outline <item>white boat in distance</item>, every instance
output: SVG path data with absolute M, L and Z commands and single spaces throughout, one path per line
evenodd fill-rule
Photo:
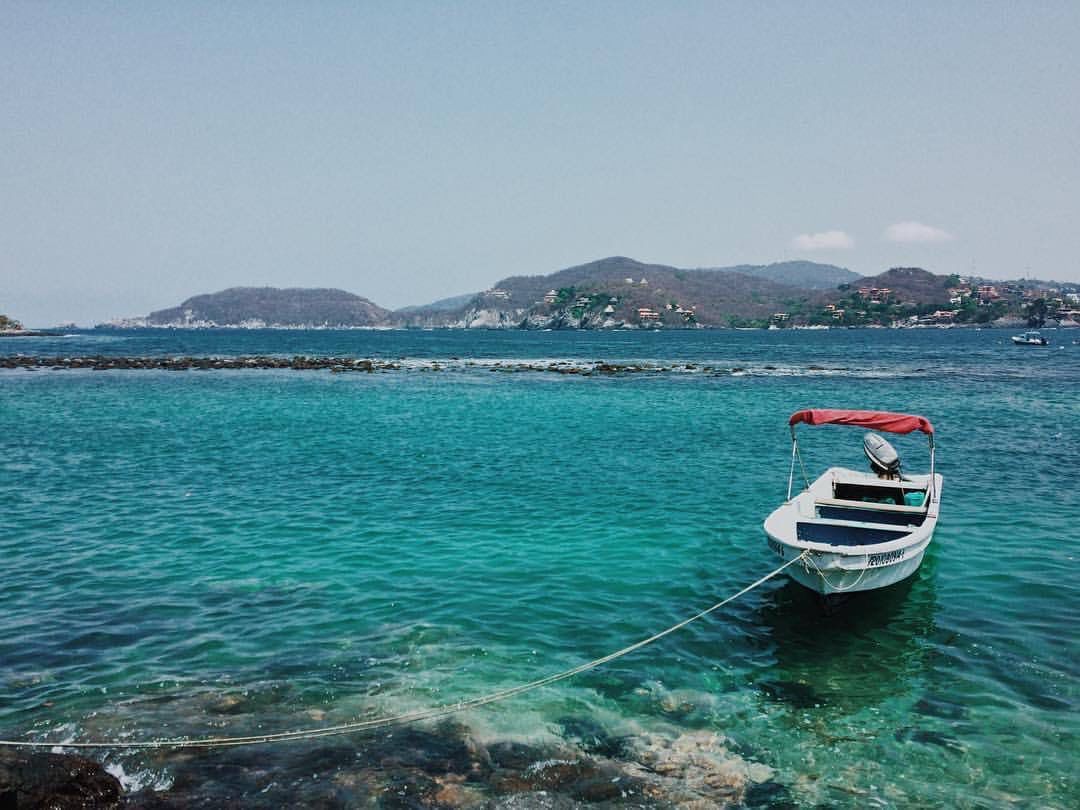
M 1028 331 L 1018 335 L 1010 337 L 1014 344 L 1019 345 L 1025 345 L 1044 346 L 1048 345 L 1049 340 L 1037 331 Z
M 805 554 L 802 564 L 791 565 L 787 572 L 800 584 L 821 594 L 873 590 L 897 583 L 915 573 L 931 540 L 938 518 L 942 476 L 934 472 L 934 432 L 931 423 L 922 416 L 877 411 L 814 409 L 795 412 L 789 419 L 793 446 L 787 501 L 768 516 L 764 524 L 770 550 L 785 560 Z M 810 425 L 841 424 L 900 434 L 922 431 L 929 439 L 930 472 L 921 476 L 903 474 L 898 456 L 889 443 L 873 432 L 864 438 L 864 450 L 870 462 L 871 473 L 832 466 L 811 484 L 803 467 L 795 428 L 800 422 Z M 803 472 L 806 489 L 792 498 L 796 459 Z

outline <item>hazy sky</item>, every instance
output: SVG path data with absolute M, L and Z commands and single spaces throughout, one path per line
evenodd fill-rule
M 932 271 L 1080 280 L 1080 3 L 569 2 L 191 3 L 2 2 L 0 6 L 0 310 L 33 325 L 145 314 L 196 294 L 238 285 L 339 286 L 392 308 L 485 288 L 506 275 L 543 273 L 613 254 L 688 267 L 810 258 L 873 274 L 895 265 L 920 265 Z

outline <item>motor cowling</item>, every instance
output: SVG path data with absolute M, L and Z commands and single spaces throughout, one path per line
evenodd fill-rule
M 864 438 L 863 446 L 864 452 L 870 464 L 871 470 L 879 476 L 891 477 L 899 475 L 900 471 L 901 461 L 897 452 L 889 442 L 879 435 L 874 433 L 867 433 Z

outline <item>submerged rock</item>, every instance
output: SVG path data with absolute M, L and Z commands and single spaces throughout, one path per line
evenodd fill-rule
M 625 755 L 627 748 L 627 737 L 614 737 L 599 723 L 587 717 L 568 716 L 559 719 L 558 723 L 562 727 L 563 735 L 566 739 L 573 742 L 586 753 L 612 758 L 619 758 Z
M 817 707 L 826 704 L 826 699 L 809 684 L 799 681 L 780 680 L 776 681 L 764 681 L 759 683 L 759 688 L 766 696 L 775 701 L 787 703 L 795 708 L 802 709 Z
M 478 780 L 487 776 L 492 770 L 490 755 L 486 749 L 468 737 L 466 728 L 457 724 L 448 722 L 431 731 L 418 727 L 407 727 L 399 729 L 381 739 L 366 752 L 366 759 L 382 768 L 409 768 L 433 775 L 454 774 L 470 780 Z
M 963 744 L 955 738 L 934 730 L 922 729 L 911 727 L 905 727 L 895 731 L 894 738 L 899 742 L 911 742 L 936 746 L 954 753 L 960 753 L 965 750 Z
M 580 803 L 570 798 L 556 794 L 541 793 L 543 794 L 511 794 L 494 799 L 486 806 L 492 810 L 576 810 L 580 807 Z
M 765 807 L 774 808 L 793 808 L 798 806 L 793 797 L 790 790 L 784 785 L 772 780 L 759 783 L 751 784 L 743 794 L 743 803 L 748 808 Z
M 952 720 L 958 720 L 965 719 L 967 715 L 967 708 L 963 705 L 938 696 L 928 694 L 918 701 L 917 701 L 912 710 L 918 714 Z
M 718 807 L 742 803 L 748 790 L 752 785 L 766 782 L 773 777 L 772 768 L 746 760 L 731 751 L 727 739 L 722 735 L 706 731 L 697 731 L 671 738 L 655 735 L 646 735 L 636 740 L 636 748 L 631 757 L 639 766 L 626 769 L 630 774 L 639 778 L 644 795 L 684 806 Z
M 288 697 L 292 689 L 286 684 L 272 683 L 260 686 L 232 692 L 222 693 L 211 695 L 205 709 L 210 713 L 220 715 L 236 715 L 257 713 L 279 704 Z
M 501 741 L 487 745 L 488 755 L 492 764 L 497 768 L 519 770 L 524 770 L 534 763 L 555 757 L 558 753 L 551 747 L 541 747 L 517 741 Z

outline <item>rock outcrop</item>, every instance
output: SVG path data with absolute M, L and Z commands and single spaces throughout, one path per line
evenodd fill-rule
M 120 807 L 121 786 L 119 781 L 94 760 L 72 755 L 41 752 L 24 752 L 16 750 L 0 750 L 0 808 L 64 810 L 82 810 L 115 808 Z

